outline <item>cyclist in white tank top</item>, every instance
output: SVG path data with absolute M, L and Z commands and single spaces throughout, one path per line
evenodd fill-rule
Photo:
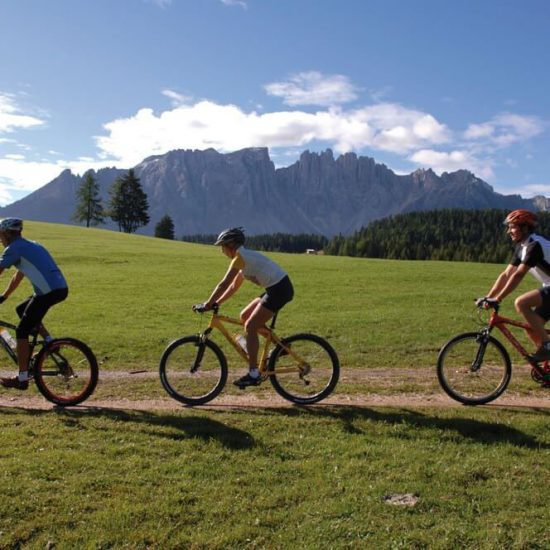
M 257 363 L 259 344 L 258 332 L 273 316 L 280 309 L 293 298 L 293 288 L 290 279 L 285 271 L 275 262 L 257 251 L 249 250 L 244 247 L 245 237 L 241 227 L 224 230 L 219 236 L 215 244 L 220 245 L 224 254 L 232 260 L 228 270 L 223 278 L 213 291 L 209 299 L 201 306 L 207 310 L 226 301 L 238 290 L 245 279 L 250 281 L 264 288 L 265 292 L 246 306 L 240 315 L 246 331 L 246 342 L 249 359 L 249 372 L 234 382 L 238 387 L 243 387 L 260 384 L 260 379 Z
M 534 232 L 538 220 L 535 213 L 523 209 L 519 209 L 511 212 L 504 221 L 511 239 L 516 245 L 514 254 L 509 264 L 497 278 L 487 296 L 479 301 L 485 300 L 500 302 L 507 296 L 514 291 L 523 279 L 526 273 L 530 272 L 543 286 L 539 289 L 527 292 L 519 296 L 514 302 L 517 312 L 522 314 L 530 328 L 528 334 L 538 348 L 532 358 L 540 362 L 550 359 L 550 339 L 545 329 L 545 324 L 550 318 L 550 241 Z

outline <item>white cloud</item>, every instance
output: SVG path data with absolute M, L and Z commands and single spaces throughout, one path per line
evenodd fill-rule
M 70 168 L 74 174 L 82 174 L 91 168 L 96 170 L 115 164 L 111 161 L 99 161 L 88 158 L 83 158 L 72 161 L 63 161 L 51 162 L 47 160 L 37 161 L 30 161 L 19 155 L 10 155 L 0 159 L 0 205 L 12 203 L 20 194 L 27 194 L 41 187 L 58 176 L 64 169 Z
M 201 101 L 191 105 L 184 105 L 156 114 L 150 109 L 141 109 L 132 117 L 115 120 L 104 125 L 107 135 L 95 137 L 102 157 L 116 159 L 124 166 L 133 166 L 149 155 L 164 153 L 168 150 L 190 148 L 202 149 L 211 147 L 226 152 L 254 146 L 279 147 L 301 147 L 316 141 L 324 142 L 338 152 L 359 151 L 366 147 L 393 152 L 408 152 L 421 147 L 428 147 L 448 142 L 450 135 L 449 130 L 431 115 L 394 104 L 380 104 L 356 110 L 329 109 L 312 113 L 298 110 L 259 114 L 255 111 L 247 112 L 234 105 L 222 105 L 209 101 Z
M 145 1 L 156 5 L 162 8 L 169 6 L 172 4 L 172 0 L 145 0 Z
M 21 113 L 20 109 L 15 100 L 14 96 L 0 93 L 0 133 L 5 133 L 12 132 L 19 129 L 24 129 L 42 125 L 45 122 L 33 116 Z
M 507 190 L 507 193 L 514 194 L 520 194 L 524 197 L 531 198 L 538 195 L 542 195 L 548 197 L 550 196 L 550 183 L 545 184 L 543 183 L 541 184 L 528 184 L 524 185 L 519 189 L 511 189 Z
M 424 149 L 416 152 L 409 157 L 410 160 L 421 167 L 428 168 L 432 168 L 436 173 L 451 172 L 462 169 L 469 170 L 479 177 L 486 180 L 491 180 L 494 176 L 492 164 L 492 160 L 486 159 L 482 160 L 477 158 L 469 151 L 455 150 L 446 152 Z
M 162 94 L 170 99 L 173 106 L 175 107 L 181 105 L 186 104 L 192 101 L 192 97 L 184 95 L 169 89 L 162 90 Z
M 497 115 L 488 121 L 483 123 L 469 125 L 464 134 L 465 139 L 472 142 L 476 142 L 480 145 L 489 148 L 497 149 L 509 147 L 510 145 L 528 140 L 538 135 L 544 131 L 544 123 L 536 117 L 515 114 L 506 112 Z
M 95 137 L 98 153 L 96 158 L 84 157 L 65 161 L 60 153 L 49 151 L 47 159 L 29 161 L 21 152 L 27 153 L 28 147 L 17 140 L 16 131 L 42 125 L 44 121 L 21 112 L 13 96 L 0 93 L 0 143 L 12 145 L 16 150 L 0 158 L 0 203 L 9 201 L 13 194 L 32 191 L 56 177 L 64 169 L 69 168 L 75 173 L 115 165 L 121 168 L 130 168 L 149 156 L 175 149 L 201 149 L 214 148 L 221 152 L 230 152 L 247 147 L 262 146 L 270 148 L 272 157 L 283 160 L 290 149 L 295 156 L 305 148 L 331 147 L 337 153 L 354 152 L 372 154 L 380 151 L 392 153 L 417 166 L 431 168 L 438 173 L 466 169 L 487 180 L 494 179 L 494 167 L 507 161 L 497 154 L 512 144 L 532 139 L 544 130 L 544 124 L 538 118 L 502 112 L 486 122 L 471 125 L 461 134 L 454 133 L 430 113 L 389 102 L 378 102 L 358 108 L 344 108 L 343 104 L 356 98 L 356 89 L 347 78 L 339 75 L 324 76 L 316 71 L 298 75 L 286 83 L 273 83 L 265 87 L 269 94 L 280 96 L 288 104 L 322 105 L 318 110 L 295 109 L 266 112 L 245 109 L 237 105 L 217 103 L 213 101 L 196 101 L 173 90 L 165 89 L 161 93 L 172 101 L 172 106 L 158 113 L 147 107 L 140 109 L 133 116 L 112 120 L 104 125 L 104 134 Z M 10 140 L 1 135 L 10 131 Z
M 264 86 L 267 94 L 282 98 L 284 103 L 291 106 L 304 105 L 312 105 L 327 106 L 343 104 L 357 99 L 357 90 L 347 77 L 340 75 L 325 75 L 316 71 L 310 71 L 301 73 L 291 76 L 288 81 L 271 83 Z
M 221 0 L 221 2 L 225 5 L 230 7 L 234 7 L 235 6 L 240 7 L 246 10 L 248 6 L 247 5 L 247 1 L 243 0 Z

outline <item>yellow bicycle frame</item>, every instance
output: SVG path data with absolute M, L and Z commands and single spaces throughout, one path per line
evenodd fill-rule
M 280 339 L 271 328 L 264 327 L 258 331 L 265 340 L 260 356 L 259 369 L 261 375 L 265 377 L 274 374 L 278 374 L 299 371 L 302 377 L 309 372 L 310 368 L 309 364 L 293 351 L 291 347 L 285 346 Z M 212 330 L 216 329 L 221 332 L 226 339 L 241 357 L 244 361 L 248 361 L 248 355 L 236 341 L 231 333 L 223 323 L 226 323 L 243 327 L 243 323 L 238 319 L 215 313 L 213 313 L 207 329 L 202 333 L 205 338 Z M 297 366 L 292 366 L 277 368 L 277 373 L 271 373 L 267 372 L 267 366 L 269 355 L 269 349 L 272 344 L 280 346 L 285 352 L 296 360 Z

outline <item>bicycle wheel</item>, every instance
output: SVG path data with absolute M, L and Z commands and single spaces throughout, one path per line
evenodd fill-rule
M 510 380 L 512 370 L 511 361 L 508 353 L 501 343 L 492 336 L 479 333 L 464 333 L 453 338 L 443 346 L 439 353 L 437 363 L 437 373 L 440 385 L 450 397 L 464 404 L 475 405 L 487 403 L 499 397 L 505 390 Z
M 301 404 L 310 404 L 318 402 L 327 397 L 334 389 L 338 381 L 340 368 L 337 354 L 329 343 L 321 337 L 310 334 L 298 334 L 283 339 L 281 343 L 291 351 L 286 351 L 284 347 L 278 346 L 272 351 L 268 366 L 269 378 L 276 392 L 284 398 L 294 403 Z
M 164 388 L 171 397 L 187 405 L 199 405 L 204 404 L 215 398 L 222 390 L 227 380 L 227 362 L 222 350 L 213 342 L 209 340 L 202 342 L 200 336 L 188 336 L 172 342 L 162 354 L 159 369 L 160 379 Z
M 86 344 L 76 339 L 70 338 L 60 338 L 52 341 L 41 349 L 34 363 L 34 379 L 39 390 L 46 399 L 58 405 L 67 406 L 79 404 L 88 398 L 95 390 L 98 380 L 98 365 L 94 354 Z

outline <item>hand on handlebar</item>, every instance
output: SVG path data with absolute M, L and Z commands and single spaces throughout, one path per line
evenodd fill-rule
M 499 305 L 500 304 L 498 300 L 486 297 L 482 297 L 484 298 L 479 298 L 475 300 L 476 306 L 481 309 L 498 309 Z
M 192 310 L 197 313 L 204 313 L 207 311 L 212 310 L 217 311 L 219 306 L 215 303 L 210 306 L 209 306 L 205 303 L 198 303 L 200 304 L 195 304 L 192 306 Z

